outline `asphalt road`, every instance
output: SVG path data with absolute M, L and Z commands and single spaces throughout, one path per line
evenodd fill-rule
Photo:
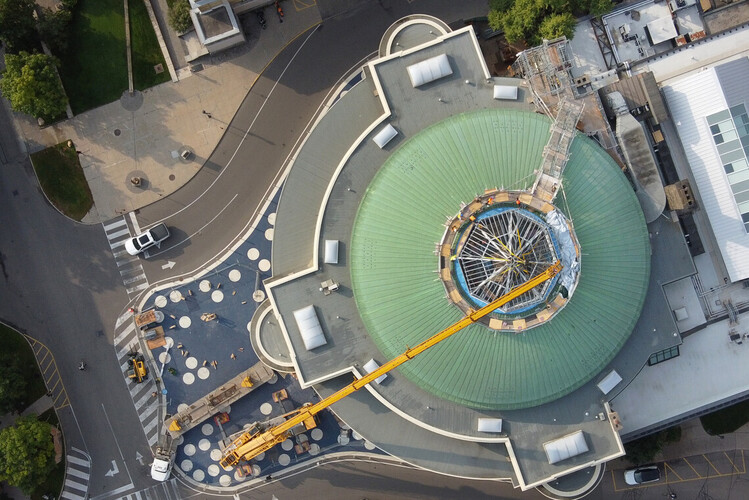
M 322 0 L 317 3 L 323 17 L 322 24 L 299 37 L 282 51 L 259 78 L 230 123 L 226 125 L 226 133 L 199 173 L 181 189 L 168 197 L 138 211 L 137 218 L 141 228 L 163 221 L 169 225 L 173 236 L 143 264 L 150 283 L 155 284 L 167 279 L 190 274 L 215 256 L 220 256 L 254 220 L 271 187 L 277 182 L 295 146 L 327 96 L 348 73 L 376 51 L 383 33 L 396 20 L 412 13 L 429 13 L 449 22 L 485 15 L 486 3 L 479 1 L 453 2 L 448 0 L 414 1 L 360 1 Z M 168 260 L 176 263 L 173 269 L 161 269 Z
M 0 272 L 0 318 L 46 345 L 53 353 L 71 405 L 59 410 L 67 445 L 84 449 L 93 457 L 89 493 L 93 496 L 152 488 L 148 472 L 150 452 L 111 345 L 113 324 L 128 302 L 102 228 L 72 223 L 51 207 L 42 194 L 28 159 L 18 146 L 8 114 L 3 108 L 0 112 Z M 321 0 L 317 5 L 325 19 L 321 26 L 297 39 L 276 58 L 248 95 L 209 162 L 189 184 L 171 196 L 138 212 L 141 227 L 165 219 L 175 234 L 172 243 L 143 264 L 152 283 L 200 268 L 206 261 L 222 253 L 247 226 L 286 163 L 286 159 L 326 95 L 345 73 L 377 48 L 382 33 L 395 20 L 410 13 L 427 12 L 449 21 L 483 14 L 486 2 L 418 1 L 345 2 L 341 0 Z M 384 473 L 358 472 L 346 480 L 349 468 L 335 465 L 310 472 L 310 481 L 319 481 L 347 489 L 363 480 L 364 490 L 379 491 L 385 488 L 374 479 L 388 480 Z M 288 492 L 301 485 L 301 478 L 267 485 Z M 432 485 L 445 479 L 421 471 L 423 483 Z M 161 264 L 169 259 L 178 263 L 173 270 L 161 270 Z M 86 360 L 89 370 L 80 373 L 75 367 L 80 359 Z M 145 457 L 143 465 L 135 458 L 139 454 Z M 404 484 L 403 491 L 416 491 Z
M 13 133 L 13 127 L 5 108 L 0 106 L 0 123 L 2 151 L 0 172 L 0 319 L 43 343 L 52 351 L 71 405 L 58 411 L 67 445 L 88 451 L 93 459 L 90 492 L 112 490 L 130 483 L 122 456 L 130 460 L 130 475 L 144 478 L 148 471 L 133 460 L 137 452 L 150 458 L 150 452 L 114 352 L 110 332 L 127 299 L 101 226 L 85 226 L 69 221 L 49 205 L 39 187 L 29 160 L 21 150 Z M 83 358 L 90 368 L 84 372 L 77 371 L 77 364 Z M 112 467 L 114 459 L 121 473 L 105 476 Z

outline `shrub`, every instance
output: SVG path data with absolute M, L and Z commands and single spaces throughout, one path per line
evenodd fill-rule
M 192 21 L 190 15 L 190 6 L 188 0 L 178 0 L 170 7 L 168 17 L 170 26 L 177 32 L 180 33 L 187 31 L 192 25 Z

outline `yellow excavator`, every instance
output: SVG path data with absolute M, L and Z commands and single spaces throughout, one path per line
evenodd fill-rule
M 221 466 L 225 469 L 235 466 L 242 460 L 249 460 L 283 442 L 290 436 L 293 429 L 301 424 L 306 430 L 316 427 L 315 418 L 316 414 L 399 366 L 466 327 L 476 322 L 499 307 L 522 295 L 538 285 L 552 278 L 562 270 L 562 263 L 557 261 L 546 270 L 487 305 L 467 315 L 457 322 L 414 347 L 408 349 L 402 354 L 338 391 L 314 404 L 308 403 L 287 415 L 292 415 L 281 424 L 265 429 L 258 423 L 238 437 L 222 451 Z

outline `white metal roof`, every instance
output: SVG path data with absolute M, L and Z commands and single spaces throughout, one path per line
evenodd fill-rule
M 694 178 L 695 186 L 699 193 L 704 210 L 708 217 L 725 265 L 732 283 L 749 277 L 749 235 L 745 229 L 728 180 L 714 143 L 706 117 L 729 107 L 714 68 L 709 68 L 673 82 L 662 88 Z

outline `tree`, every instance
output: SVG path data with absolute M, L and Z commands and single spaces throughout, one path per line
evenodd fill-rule
M 3 352 L 0 356 L 0 414 L 5 414 L 14 411 L 18 411 L 23 410 L 26 397 L 27 383 L 26 379 L 22 376 L 23 370 L 21 366 L 21 362 L 18 357 Z
M 54 460 L 55 453 L 53 439 L 50 433 L 50 427 L 48 423 L 37 420 L 35 416 L 26 416 L 18 419 L 14 425 L 0 431 L 0 480 L 5 481 L 29 494 L 45 481 L 49 473 L 55 467 Z
M 574 36 L 575 17 L 572 13 L 572 3 L 567 0 L 489 0 L 490 10 L 487 17 L 490 27 L 495 30 L 502 30 L 508 42 L 526 41 L 531 45 L 539 44 L 542 39 L 552 39 L 563 35 L 570 39 Z M 605 8 L 606 1 L 610 4 L 612 0 L 585 0 L 585 6 L 596 4 L 597 8 Z M 579 2 L 574 4 L 579 8 Z
M 565 36 L 569 39 L 573 38 L 576 22 L 574 16 L 570 13 L 564 13 L 562 14 L 553 14 L 545 18 L 541 23 L 538 31 L 540 36 L 544 39 L 553 39 L 561 36 Z
M 681 430 L 680 426 L 675 426 L 629 442 L 625 444 L 625 450 L 628 461 L 633 464 L 641 464 L 651 462 L 662 449 L 664 445 L 677 442 L 681 439 Z
M 5 55 L 6 70 L 0 83 L 0 90 L 11 103 L 13 109 L 48 121 L 62 116 L 65 112 L 67 104 L 67 98 L 55 70 L 57 59 L 43 54 L 30 54 L 22 51 L 19 55 L 9 54 Z
M 24 51 L 33 51 L 39 48 L 38 39 L 33 14 L 35 5 L 34 0 L 0 0 L 0 40 L 6 45 L 6 52 L 15 54 Z
M 192 21 L 190 15 L 190 6 L 188 0 L 176 0 L 174 4 L 170 7 L 168 16 L 170 25 L 176 32 L 181 33 L 187 31 L 192 25 Z
M 62 55 L 67 51 L 69 38 L 69 25 L 72 18 L 72 12 L 66 8 L 61 8 L 55 12 L 50 9 L 45 7 L 42 11 L 39 21 L 39 31 L 42 38 L 49 46 L 52 51 L 58 55 Z
M 590 14 L 595 17 L 599 17 L 607 13 L 612 10 L 614 5 L 611 0 L 588 0 L 588 4 L 587 9 Z

